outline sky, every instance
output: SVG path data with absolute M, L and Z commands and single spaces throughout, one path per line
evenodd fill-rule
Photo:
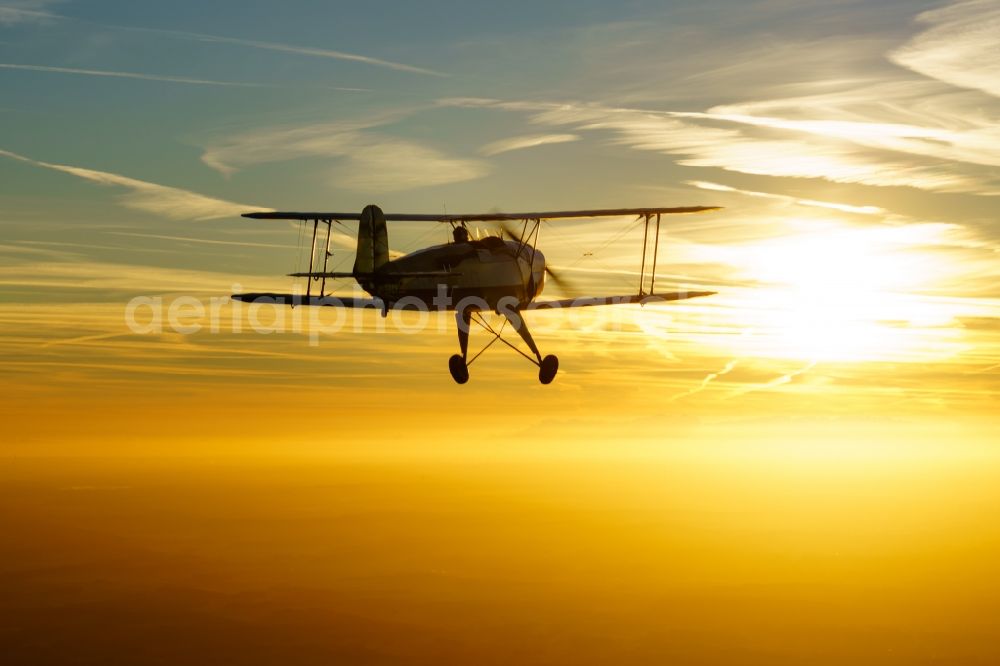
M 500 8 L 471 3 L 323 3 L 136 6 L 132 3 L 23 1 L 0 8 L 2 264 L 0 280 L 4 402 L 11 415 L 59 404 L 71 421 L 13 423 L 8 445 L 22 451 L 128 445 L 121 418 L 154 421 L 169 441 L 182 413 L 237 440 L 271 438 L 273 426 L 213 415 L 263 406 L 362 417 L 333 421 L 363 442 L 397 438 L 400 428 L 375 434 L 361 424 L 390 405 L 402 422 L 431 420 L 444 441 L 454 441 L 453 411 L 487 417 L 502 403 L 516 421 L 559 433 L 561 417 L 586 417 L 605 405 L 641 439 L 659 438 L 659 414 L 710 426 L 746 417 L 825 419 L 940 417 L 942 422 L 990 426 L 1000 364 L 997 316 L 998 66 L 993 37 L 1000 15 L 995 2 L 877 2 L 527 3 Z M 666 220 L 659 288 L 710 288 L 719 296 L 670 307 L 533 316 L 541 348 L 563 358 L 558 383 L 536 387 L 529 365 L 499 353 L 485 357 L 470 386 L 458 390 L 443 369 L 455 343 L 446 317 L 421 336 L 398 332 L 398 323 L 361 315 L 349 332 L 311 335 L 327 312 L 294 332 L 236 333 L 228 304 L 216 333 L 134 333 L 123 320 L 133 297 L 160 298 L 162 315 L 177 298 L 221 299 L 234 290 L 286 291 L 294 285 L 284 274 L 307 265 L 309 233 L 290 224 L 241 220 L 238 213 L 258 209 L 357 211 L 369 202 L 397 212 L 472 212 L 689 205 L 724 205 L 722 212 Z M 640 261 L 641 229 L 631 218 L 545 225 L 539 247 L 588 294 L 633 293 Z M 390 229 L 392 249 L 403 253 L 446 238 L 447 229 L 401 224 Z M 350 265 L 355 231 L 348 225 L 334 233 L 332 266 Z M 416 394 L 433 396 L 431 406 L 413 404 Z
M 996 403 L 1000 386 L 1000 4 L 995 0 L 775 0 L 479 2 L 132 2 L 105 0 L 0 0 L 0 526 L 0 643 L 16 663 L 103 663 L 127 651 L 134 663 L 932 663 L 995 663 L 1000 547 Z M 717 295 L 666 305 L 531 313 L 526 317 L 543 354 L 559 355 L 560 375 L 546 387 L 524 359 L 497 345 L 471 367 L 470 383 L 456 386 L 446 368 L 457 347 L 452 316 L 242 308 L 229 293 L 304 289 L 286 273 L 308 268 L 310 230 L 294 223 L 242 219 L 252 210 L 358 211 L 372 202 L 388 212 L 449 213 L 707 205 L 722 211 L 663 218 L 656 289 L 705 289 Z M 544 297 L 635 293 L 641 264 L 642 226 L 632 217 L 545 223 L 538 244 L 575 294 L 547 284 Z M 389 248 L 403 254 L 449 238 L 447 225 L 399 223 L 389 227 Z M 330 270 L 350 270 L 356 231 L 350 222 L 332 228 Z M 354 296 L 350 281 L 328 287 Z

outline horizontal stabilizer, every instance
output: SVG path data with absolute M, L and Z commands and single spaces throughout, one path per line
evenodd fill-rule
M 302 306 L 319 306 L 358 309 L 373 309 L 381 312 L 388 310 L 413 311 L 421 309 L 414 302 L 403 299 L 398 302 L 387 303 L 380 298 L 361 298 L 329 295 L 323 296 L 309 296 L 301 294 L 261 293 L 232 294 L 231 298 L 237 301 L 255 304 L 289 306 L 295 307 Z
M 679 291 L 661 293 L 650 295 L 636 295 L 597 297 L 584 297 L 547 301 L 539 301 L 529 304 L 526 309 L 532 310 L 541 309 L 554 309 L 608 305 L 634 304 L 647 305 L 682 300 L 713 295 L 717 293 L 712 291 Z

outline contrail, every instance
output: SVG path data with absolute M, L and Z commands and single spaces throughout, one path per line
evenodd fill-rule
M 119 203 L 129 208 L 160 215 L 177 220 L 207 220 L 235 216 L 244 211 L 256 207 L 219 199 L 183 189 L 140 180 L 114 173 L 36 160 L 13 152 L 0 149 L 0 157 L 5 157 L 43 168 L 68 174 L 102 185 L 123 187 L 129 192 L 117 198 Z
M 765 390 L 789 383 L 795 378 L 809 371 L 817 365 L 817 361 L 812 361 L 799 369 L 783 375 L 773 380 L 760 384 L 753 385 L 749 387 L 735 391 L 726 398 L 730 398 L 761 390 Z
M 867 215 L 883 215 L 887 213 L 887 209 L 869 205 L 860 206 L 827 201 L 800 198 L 787 195 L 740 189 L 729 186 L 707 181 L 690 180 L 685 183 L 704 190 L 739 194 L 752 197 L 771 199 L 792 203 L 803 206 L 825 208 L 843 212 Z
M 440 77 L 448 77 L 446 73 L 397 62 L 351 53 L 333 50 L 276 43 L 181 31 L 124 26 L 112 26 L 126 30 L 153 33 L 184 39 L 209 43 L 229 44 L 286 53 L 351 61 L 400 71 Z
M 0 68 L 5 69 L 47 72 L 93 76 L 135 79 L 153 81 L 201 85 L 208 85 L 232 87 L 266 87 L 261 84 L 251 83 L 218 81 L 169 76 L 163 76 L 129 72 L 82 69 L 26 64 L 0 63 Z
M 698 387 L 676 395 L 668 401 L 672 402 L 702 391 L 713 381 L 718 378 L 729 373 L 737 366 L 739 361 L 734 359 L 728 363 L 724 368 L 719 371 L 708 374 L 702 381 Z

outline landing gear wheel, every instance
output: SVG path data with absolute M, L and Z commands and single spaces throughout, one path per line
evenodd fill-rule
M 539 380 L 541 383 L 546 385 L 552 382 L 557 373 L 559 364 L 558 359 L 555 355 L 549 355 L 543 358 L 539 366 Z
M 468 368 L 464 359 L 461 355 L 455 354 L 450 357 L 449 362 L 449 369 L 455 382 L 461 385 L 469 381 L 469 373 Z

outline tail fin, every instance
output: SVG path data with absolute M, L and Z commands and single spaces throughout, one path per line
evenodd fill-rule
M 360 219 L 358 232 L 356 260 L 353 269 L 354 273 L 372 273 L 389 261 L 386 221 L 383 212 L 377 205 L 368 205 L 363 209 Z

